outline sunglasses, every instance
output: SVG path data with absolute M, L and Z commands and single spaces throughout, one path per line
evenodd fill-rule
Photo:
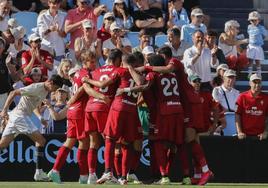
M 109 21 L 114 21 L 116 19 L 113 17 L 109 17 L 105 19 Z

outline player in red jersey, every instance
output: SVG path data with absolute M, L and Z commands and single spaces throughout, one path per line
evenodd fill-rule
M 267 134 L 265 130 L 265 121 L 267 120 L 268 108 L 268 100 L 267 95 L 261 92 L 261 86 L 262 82 L 261 77 L 257 74 L 252 74 L 250 78 L 250 90 L 242 93 L 239 96 L 236 102 L 236 126 L 239 140 L 240 139 L 244 139 L 248 136 L 255 136 L 259 138 L 259 140 L 262 140 L 267 138 Z
M 137 106 L 136 106 L 138 94 L 137 93 L 127 92 L 122 95 L 116 96 L 113 101 L 109 112 L 107 121 L 104 132 L 105 138 L 105 171 L 101 178 L 96 183 L 103 183 L 106 181 L 111 180 L 117 182 L 112 173 L 113 167 L 115 144 L 119 138 L 121 143 L 122 157 L 122 177 L 119 181 L 122 185 L 127 183 L 126 177 L 129 170 L 129 161 L 131 158 L 130 147 L 135 140 L 142 138 L 141 127 L 137 112 Z M 137 59 L 132 55 L 124 55 L 122 59 L 122 67 L 119 68 L 112 74 L 110 79 L 105 80 L 101 82 L 88 79 L 87 82 L 98 87 L 103 88 L 113 83 L 118 82 L 119 84 L 119 88 L 124 88 L 136 85 L 135 84 L 139 85 L 143 82 L 141 76 L 137 74 L 134 70 L 132 66 L 135 66 Z
M 187 145 L 189 145 L 192 151 L 192 154 L 198 156 L 198 162 L 202 168 L 202 173 L 199 179 L 201 184 L 206 184 L 209 180 L 209 179 L 213 177 L 213 173 L 208 169 L 204 153 L 200 144 L 195 139 L 195 137 L 199 128 L 200 124 L 196 111 L 200 112 L 202 110 L 202 106 L 200 100 L 198 96 L 194 91 L 193 87 L 189 83 L 187 74 L 185 73 L 183 64 L 178 60 L 172 57 L 172 51 L 168 46 L 164 46 L 158 50 L 158 53 L 164 57 L 166 61 L 166 66 L 162 66 L 154 67 L 150 66 L 144 68 L 148 71 L 162 72 L 163 73 L 174 72 L 176 75 L 179 82 L 179 91 L 184 111 L 184 115 L 186 140 Z M 183 180 L 183 184 L 191 184 L 189 177 L 189 171 L 188 158 L 186 152 L 184 144 L 178 150 L 183 169 L 184 178 Z M 174 157 L 174 153 L 172 151 L 170 157 L 170 163 Z M 199 184 L 199 182 L 195 181 L 194 184 Z
M 88 153 L 88 163 L 89 171 L 88 184 L 95 184 L 97 180 L 96 172 L 97 158 L 97 151 L 100 146 L 101 140 L 107 119 L 109 110 L 110 108 L 110 104 L 108 104 L 104 101 L 94 97 L 89 97 L 86 107 L 85 120 L 85 129 L 89 134 L 90 145 Z M 91 73 L 92 79 L 95 80 L 102 81 L 108 79 L 115 70 L 121 65 L 122 53 L 119 49 L 114 49 L 109 53 L 107 64 L 97 69 Z M 112 84 L 103 88 L 95 87 L 94 86 L 94 90 L 99 93 L 101 93 L 106 96 L 112 100 L 116 92 L 118 85 L 116 84 Z M 85 91 L 91 89 L 90 84 L 84 83 L 84 87 Z
M 183 110 L 180 102 L 180 98 L 178 88 L 178 82 L 174 73 L 168 73 L 162 74 L 154 72 L 151 72 L 146 75 L 147 84 L 130 88 L 126 88 L 122 91 L 130 90 L 131 91 L 142 91 L 146 90 L 150 88 L 155 93 L 156 97 L 156 109 L 157 114 L 156 119 L 156 125 L 154 131 L 155 141 L 154 145 L 154 149 L 156 156 L 157 163 L 162 177 L 159 183 L 162 184 L 169 184 L 170 182 L 168 175 L 168 154 L 170 150 L 179 146 L 183 143 L 184 138 L 183 129 Z M 148 58 L 149 65 L 158 66 L 165 66 L 165 60 L 162 56 L 158 55 L 153 55 Z
M 63 146 L 59 149 L 58 153 L 53 169 L 49 172 L 48 176 L 52 181 L 57 183 L 61 183 L 60 175 L 59 173 L 65 162 L 67 157 L 77 140 L 79 141 L 79 145 L 77 155 L 78 163 L 80 171 L 80 175 L 79 182 L 85 184 L 83 183 L 87 183 L 88 175 L 87 159 L 88 139 L 84 130 L 84 110 L 86 103 L 88 99 L 88 95 L 84 91 L 82 85 L 82 78 L 89 75 L 89 71 L 94 70 L 96 65 L 96 57 L 94 53 L 89 51 L 81 53 L 82 64 L 83 62 L 83 67 L 79 71 L 75 73 L 73 80 L 73 92 L 74 96 L 69 100 L 67 105 L 69 106 L 67 113 L 67 121 L 68 125 L 67 132 L 67 138 Z M 105 99 L 106 97 L 96 92 L 92 89 L 91 92 L 92 96 L 97 97 L 101 99 Z

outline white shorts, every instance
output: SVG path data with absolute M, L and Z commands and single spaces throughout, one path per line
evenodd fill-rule
M 0 94 L 0 111 L 3 109 L 5 102 L 8 96 L 8 93 L 3 93 L 5 94 Z
M 30 116 L 23 115 L 25 116 L 14 114 L 16 113 L 12 112 L 9 115 L 9 119 L 7 124 L 2 134 L 2 137 L 14 134 L 16 135 L 21 134 L 30 134 L 34 132 L 38 131 L 38 129 L 32 121 L 30 117 Z
M 263 48 L 260 46 L 256 46 L 249 44 L 247 48 L 246 55 L 247 53 L 247 58 L 255 60 L 262 60 L 260 61 L 264 60 L 264 55 Z

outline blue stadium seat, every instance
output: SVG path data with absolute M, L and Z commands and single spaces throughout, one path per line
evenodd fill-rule
M 37 22 L 38 14 L 34 12 L 30 12 L 22 11 L 23 12 L 19 12 L 11 15 L 11 17 L 16 19 L 19 25 L 22 25 L 26 30 L 26 35 L 28 35 L 32 33 L 33 33 L 32 30 L 33 28 L 37 27 Z
M 139 45 L 139 32 L 128 32 L 127 34 L 127 38 L 130 40 L 132 47 L 135 47 Z
M 225 112 L 226 123 L 226 127 L 224 130 L 223 128 L 224 136 L 235 136 L 237 135 L 235 123 L 235 113 L 233 112 Z
M 155 38 L 155 44 L 157 47 L 161 47 L 168 41 L 167 36 L 168 35 L 156 35 Z
M 97 20 L 97 30 L 98 30 L 102 27 L 103 23 L 103 17 L 105 16 L 101 15 L 100 15 Z
M 113 6 L 114 2 L 114 0 L 100 0 L 99 3 L 101 5 L 106 5 L 106 6 L 108 10 L 108 11 L 112 11 Z

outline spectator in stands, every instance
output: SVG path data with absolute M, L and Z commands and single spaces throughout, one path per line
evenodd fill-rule
M 228 65 L 226 64 L 220 64 L 216 69 L 216 75 L 213 79 L 212 83 L 213 87 L 216 87 L 222 85 L 223 81 L 223 76 L 225 71 L 229 69 Z
M 205 35 L 207 32 L 207 27 L 202 23 L 203 21 L 204 16 L 203 12 L 200 8 L 196 8 L 192 10 L 191 15 L 191 23 L 186 25 L 182 26 L 181 31 L 181 40 L 185 41 L 186 42 L 190 44 L 188 45 L 193 45 L 193 43 L 192 36 L 195 31 L 198 30 L 202 31 Z
M 24 1 L 18 0 L 11 0 L 12 4 L 11 5 L 11 9 L 13 12 L 28 11 L 32 12 L 36 11 L 37 6 L 38 2 L 37 0 L 22 0 Z
M 114 14 L 112 12 L 109 12 L 105 13 L 105 14 L 103 18 L 103 24 L 100 30 L 98 30 L 97 34 L 97 38 L 101 40 L 102 44 L 103 44 L 103 42 L 111 37 L 110 30 L 110 26 L 115 20 Z
M 146 65 L 148 63 L 148 59 L 151 55 L 155 54 L 154 48 L 151 46 L 147 46 L 143 48 L 145 49 L 142 50 L 143 57 L 144 55 L 144 61 Z
M 131 50 L 131 45 L 130 41 L 126 38 L 122 38 L 121 35 L 121 29 L 119 25 L 118 26 L 116 22 L 113 22 L 110 27 L 111 34 L 111 38 L 104 41 L 103 46 L 103 54 L 104 58 L 108 57 L 108 55 L 111 49 L 115 49 L 115 48 L 119 49 L 125 54 L 131 53 L 132 49 Z
M 189 76 L 194 75 L 198 75 L 201 79 L 201 86 L 202 90 L 204 90 L 211 91 L 212 89 L 211 83 L 212 79 L 211 74 L 211 68 L 216 68 L 219 64 L 218 60 L 217 60 L 216 56 L 212 56 L 210 49 L 207 48 L 203 46 L 204 40 L 204 34 L 202 31 L 198 30 L 193 33 L 193 39 L 194 45 L 186 50 L 184 53 L 184 56 L 182 61 L 184 64 L 184 66 L 188 75 Z
M 134 10 L 133 16 L 132 14 L 134 20 L 135 26 L 134 31 L 139 31 L 140 29 L 147 28 L 150 32 L 151 35 L 154 35 L 160 32 L 163 32 L 164 22 L 163 15 L 160 9 L 158 8 L 150 8 L 149 4 L 149 0 L 136 0 L 137 5 L 139 9 L 135 11 Z
M 43 78 L 46 80 L 48 77 L 48 70 L 52 70 L 53 68 L 53 60 L 51 56 L 47 51 L 40 49 L 41 45 L 41 39 L 38 35 L 34 33 L 29 36 L 29 38 L 30 50 L 25 51 L 22 55 L 22 68 L 25 74 L 29 74 L 34 67 L 38 67 L 41 69 Z
M 86 50 L 91 50 L 89 51 L 95 52 L 97 58 L 100 58 L 101 56 L 101 41 L 99 40 L 96 41 L 94 37 L 93 30 L 93 25 L 91 21 L 92 20 L 84 20 L 82 25 L 83 29 L 83 35 L 80 37 L 76 38 L 74 47 L 76 59 L 80 62 L 80 57 L 82 52 Z
M 41 38 L 47 40 L 50 44 L 53 50 L 54 52 L 55 50 L 55 55 L 54 59 L 59 62 L 60 62 L 63 57 L 64 59 L 65 49 L 65 44 L 64 39 L 66 36 L 66 34 L 64 30 L 64 26 L 65 18 L 66 14 L 60 11 L 59 10 L 61 0 L 48 0 L 48 3 L 49 9 L 47 10 L 38 17 L 37 24 L 38 31 Z
M 123 31 L 126 30 L 130 30 L 130 29 L 133 25 L 133 19 L 130 15 L 127 8 L 126 3 L 125 4 L 124 0 L 115 0 L 114 2 L 113 9 L 113 13 L 115 17 L 115 20 L 120 27 L 121 27 Z
M 68 85 L 66 86 L 70 87 L 72 86 L 72 84 L 69 77 L 69 72 L 72 67 L 72 63 L 70 59 L 62 59 L 60 64 L 58 68 L 58 76 L 59 74 L 62 78 L 64 85 Z
M 50 116 L 52 119 L 52 124 L 51 126 L 46 128 L 46 133 L 60 134 L 64 134 L 66 132 L 67 128 L 67 108 L 65 108 L 67 104 L 67 101 L 69 97 L 69 88 L 66 86 L 64 85 L 56 91 L 55 95 L 55 99 L 56 99 L 55 103 L 51 103 L 49 100 L 45 100 L 44 102 L 49 112 Z
M 8 68 L 6 64 L 6 60 L 7 54 L 6 55 L 4 51 L 5 49 L 5 40 L 2 38 L 0 38 L 0 81 L 1 85 L 0 90 L 0 111 L 2 110 L 8 95 L 8 93 L 11 89 L 10 79 L 9 72 Z
M 164 44 L 170 47 L 172 51 L 172 56 L 175 58 L 179 58 L 177 59 L 181 60 L 183 59 L 183 55 L 186 49 L 187 49 L 191 46 L 189 44 L 184 41 L 181 41 L 180 38 L 181 33 L 179 29 L 180 28 L 175 27 L 174 28 L 170 28 L 167 32 L 168 42 L 167 42 Z
M 139 46 L 134 47 L 132 50 L 132 52 L 136 52 L 137 51 L 142 52 L 142 51 L 145 47 L 150 45 L 150 41 L 151 37 L 149 31 L 146 29 L 141 29 L 139 33 L 139 40 L 140 42 Z
M 72 9 L 68 11 L 65 23 L 65 31 L 66 33 L 70 33 L 71 38 L 70 43 L 70 49 L 71 57 L 74 61 L 75 57 L 74 48 L 75 39 L 82 36 L 83 34 L 83 29 L 82 25 L 84 20 L 88 19 L 92 21 L 93 26 L 97 25 L 97 18 L 102 12 L 106 12 L 107 10 L 105 5 L 101 5 L 96 8 L 94 8 L 90 5 L 89 5 L 87 0 L 77 0 L 77 8 Z M 96 37 L 97 29 L 98 28 L 94 27 L 93 30 L 93 36 Z
M 227 64 L 227 62 L 224 55 L 222 50 L 219 48 L 218 47 L 216 43 L 217 41 L 217 36 L 218 36 L 216 31 L 210 30 L 208 30 L 206 37 L 206 43 L 207 49 L 208 47 L 211 51 L 211 54 L 214 56 L 216 56 L 219 62 L 219 64 Z
M 263 41 L 265 37 L 268 37 L 268 32 L 263 25 L 260 24 L 261 19 L 261 15 L 256 11 L 254 11 L 250 13 L 248 19 L 250 22 L 250 24 L 247 31 L 249 36 L 249 44 L 247 50 L 247 57 L 249 60 L 249 65 L 248 69 L 249 73 L 249 78 L 252 73 L 253 69 L 253 64 L 255 60 L 256 65 L 257 73 L 260 77 L 261 75 L 261 66 L 260 62 L 264 60 L 264 53 L 262 47 L 262 46 L 264 43 L 264 41 Z
M 5 41 L 5 50 L 3 51 L 7 52 L 11 44 L 14 44 L 16 40 L 19 40 L 20 36 L 20 32 L 19 28 L 14 28 L 12 29 L 7 29 L 7 30 L 2 32 L 1 30 L 0 33 L 0 37 L 2 37 Z
M 184 0 L 169 0 L 168 7 L 169 18 L 167 24 L 168 28 L 173 28 L 171 27 L 176 26 L 177 26 L 180 30 L 182 26 L 190 23 L 190 21 L 188 17 L 188 15 L 186 11 L 183 7 Z
M 14 57 L 16 57 L 18 53 L 22 51 L 29 50 L 30 47 L 24 42 L 24 37 L 26 32 L 23 26 L 18 26 L 17 28 L 19 32 L 19 34 L 17 38 L 18 38 L 12 45 L 11 43 L 8 49 L 8 52 Z
M 10 18 L 8 21 L 8 29 L 10 29 L 15 28 L 19 26 L 17 20 L 14 18 Z
M 25 80 L 25 85 L 29 85 L 33 83 L 37 83 L 42 81 L 42 73 L 40 68 L 38 67 L 34 67 L 31 71 L 30 75 L 28 76 L 30 77 L 26 77 Z
M 247 137 L 248 136 L 256 136 L 261 140 L 262 140 L 267 138 L 267 133 L 265 129 L 265 122 L 267 118 L 268 112 L 268 100 L 267 95 L 261 92 L 261 86 L 262 82 L 261 77 L 256 74 L 252 74 L 250 78 L 250 90 L 242 93 L 239 96 L 236 102 L 236 125 L 238 136 L 239 139 L 243 139 Z
M 245 63 L 245 60 L 246 59 L 245 55 L 242 55 L 238 56 L 237 46 L 238 48 L 241 44 L 245 44 L 248 43 L 248 39 L 241 39 L 239 40 L 236 38 L 238 33 L 239 33 L 240 24 L 235 20 L 230 20 L 226 22 L 225 23 L 224 33 L 221 33 L 220 37 L 219 35 L 219 43 L 218 45 L 220 49 L 222 49 L 223 52 L 227 61 L 228 65 L 231 69 L 240 69 L 247 64 L 247 59 Z
M 10 17 L 9 15 L 10 13 L 10 5 L 8 1 L 7 0 L 4 0 L 0 1 L 0 31 L 6 31 L 8 27 L 8 21 Z

